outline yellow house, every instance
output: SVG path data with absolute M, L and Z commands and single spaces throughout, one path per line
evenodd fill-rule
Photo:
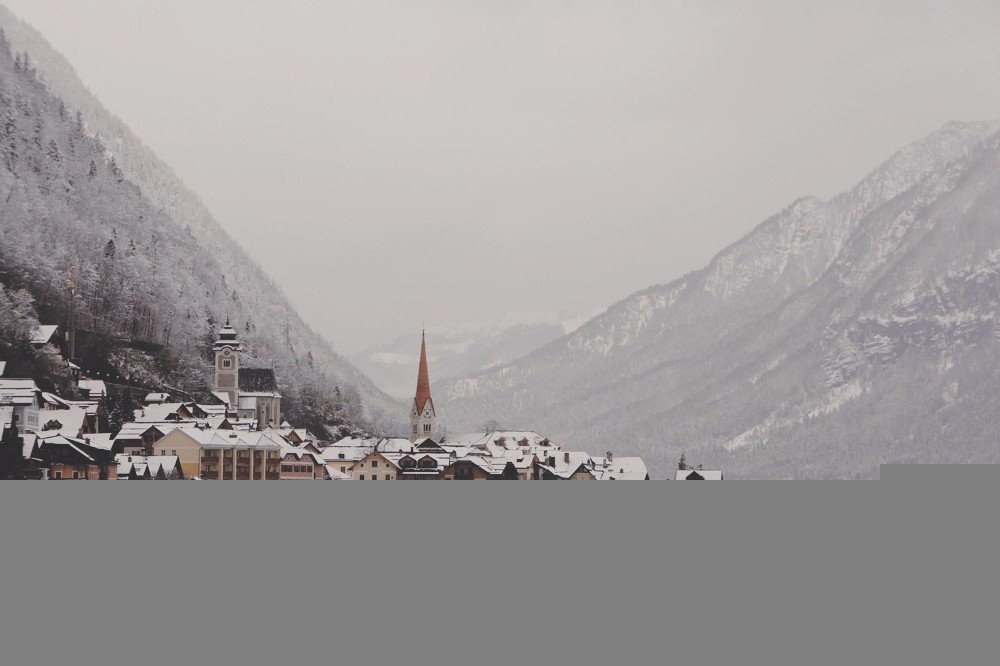
M 196 428 L 177 428 L 168 433 L 153 445 L 154 455 L 175 455 L 179 458 L 185 477 L 192 478 L 201 475 L 201 467 L 202 451 L 207 448 L 215 437 L 218 430 L 203 430 Z

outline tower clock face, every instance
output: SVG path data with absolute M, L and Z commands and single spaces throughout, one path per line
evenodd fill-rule
M 429 418 L 430 417 L 430 413 L 429 410 L 424 412 L 424 416 L 425 418 Z
M 228 357 L 231 356 L 231 351 L 227 349 L 227 350 L 224 351 L 224 356 Z

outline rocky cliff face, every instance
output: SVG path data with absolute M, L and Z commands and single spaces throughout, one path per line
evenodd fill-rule
M 615 305 L 576 332 L 523 359 L 483 374 L 442 384 L 437 393 L 446 418 L 459 427 L 492 417 L 507 425 L 540 429 L 585 447 L 606 446 L 643 453 L 662 477 L 683 450 L 699 462 L 726 467 L 732 477 L 872 476 L 880 463 L 895 460 L 1000 459 L 993 432 L 1000 432 L 1000 421 L 971 411 L 992 398 L 981 393 L 996 379 L 992 363 L 998 338 L 994 320 L 1000 289 L 996 274 L 1000 234 L 1000 123 L 950 123 L 930 136 L 903 149 L 848 192 L 827 201 L 802 198 L 718 255 L 706 268 L 670 284 L 647 289 Z

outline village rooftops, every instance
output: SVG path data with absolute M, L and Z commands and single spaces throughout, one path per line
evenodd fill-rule
M 175 476 L 183 480 L 183 472 L 177 456 L 136 456 L 120 454 L 116 456 L 118 479 L 169 479 Z
M 564 452 L 555 452 L 539 461 L 538 468 L 547 472 L 554 477 L 561 479 L 568 479 L 581 473 L 593 476 L 590 472 L 589 467 L 592 458 L 588 453 L 576 451 L 566 451 Z

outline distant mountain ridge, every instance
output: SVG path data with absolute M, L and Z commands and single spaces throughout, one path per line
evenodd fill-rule
M 570 335 L 512 364 L 463 379 L 441 382 L 436 388 L 443 420 L 459 430 L 482 418 L 496 418 L 506 427 L 528 426 L 591 448 L 605 442 L 648 457 L 657 476 L 666 476 L 683 450 L 694 460 L 727 468 L 727 477 L 862 477 L 876 474 L 880 461 L 1000 460 L 994 432 L 1000 432 L 1000 419 L 974 428 L 1000 407 L 1000 392 L 980 393 L 985 386 L 997 387 L 996 261 L 1000 254 L 1000 122 L 952 123 L 899 151 L 851 190 L 828 201 L 801 199 L 719 254 L 705 269 L 627 298 Z M 971 409 L 984 401 L 992 405 L 980 414 Z
M 438 380 L 469 375 L 520 358 L 577 329 L 594 314 L 567 316 L 549 313 L 517 313 L 483 322 L 438 325 L 427 328 L 429 361 L 434 378 Z M 396 398 L 412 400 L 420 342 L 420 331 L 389 340 L 363 352 L 353 355 L 350 360 L 388 394 Z
M 334 351 L 328 342 L 310 328 L 295 311 L 281 291 L 263 271 L 221 227 L 197 196 L 187 188 L 176 174 L 131 132 L 124 122 L 109 112 L 81 82 L 70 64 L 35 30 L 0 5 L 0 23 L 13 51 L 28 53 L 38 78 L 75 113 L 79 110 L 87 133 L 98 137 L 108 159 L 112 158 L 122 177 L 135 184 L 152 207 L 178 225 L 181 231 L 198 240 L 198 248 L 212 257 L 210 264 L 219 267 L 218 279 L 207 287 L 230 297 L 225 303 L 214 297 L 211 314 L 218 318 L 230 317 L 250 339 L 251 352 L 259 364 L 275 366 L 284 390 L 295 394 L 304 382 L 298 375 L 313 374 L 319 386 L 338 387 L 349 396 L 356 394 L 367 415 L 377 421 L 403 413 L 403 408 L 377 388 L 359 371 Z M 300 369 L 306 366 L 310 368 L 309 374 Z

